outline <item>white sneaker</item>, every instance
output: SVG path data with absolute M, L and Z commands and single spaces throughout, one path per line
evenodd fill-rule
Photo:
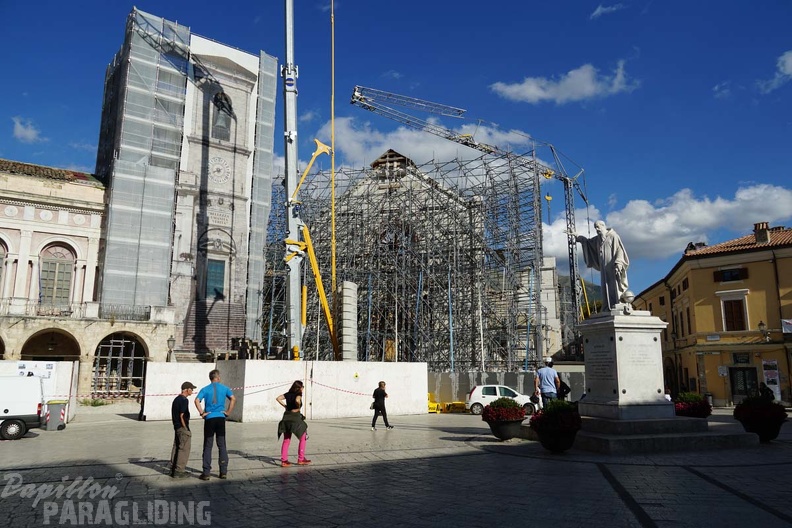
M 376 428 L 375 427 L 371 427 L 372 432 L 373 431 L 376 431 Z

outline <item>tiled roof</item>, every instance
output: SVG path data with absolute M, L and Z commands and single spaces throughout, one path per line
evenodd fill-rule
M 102 185 L 92 174 L 72 170 L 55 168 L 3 159 L 0 159 L 0 173 L 5 173 L 51 179 L 71 181 L 77 183 L 81 182 Z
M 700 248 L 685 251 L 685 257 L 692 257 L 750 250 L 757 250 L 769 247 L 787 246 L 792 245 L 792 228 L 777 227 L 769 228 L 769 243 L 758 244 L 754 234 L 747 235 L 742 237 L 710 246 L 704 246 Z

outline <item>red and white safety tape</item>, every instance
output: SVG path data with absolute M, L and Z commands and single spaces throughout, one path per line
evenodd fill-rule
M 253 394 L 261 392 L 265 392 L 279 387 L 290 386 L 293 381 L 285 381 L 266 384 L 260 384 L 236 387 L 230 387 L 234 391 L 245 390 L 244 394 Z M 160 397 L 173 397 L 179 392 L 167 393 L 146 394 L 115 391 L 111 390 L 106 392 L 100 393 L 82 394 L 73 396 L 79 399 L 88 398 L 96 398 L 97 396 L 107 394 L 121 396 L 121 395 L 136 396 L 142 396 L 147 398 Z M 371 397 L 366 393 L 362 393 L 328 385 L 323 384 L 315 380 L 310 380 L 312 383 L 331 390 L 360 396 Z M 49 395 L 50 398 L 69 398 L 69 395 Z M 261 387 L 266 387 L 266 389 L 255 391 L 250 390 Z

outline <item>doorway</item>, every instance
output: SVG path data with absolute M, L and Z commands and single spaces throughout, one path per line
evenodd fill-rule
M 115 333 L 102 340 L 95 352 L 93 369 L 92 390 L 93 395 L 98 398 L 119 397 L 135 397 L 139 396 L 144 383 L 147 356 L 144 347 L 134 335 L 123 333 Z
M 732 400 L 735 404 L 739 403 L 746 398 L 751 396 L 758 395 L 758 377 L 756 368 L 748 367 L 729 367 L 729 373 L 731 385 Z

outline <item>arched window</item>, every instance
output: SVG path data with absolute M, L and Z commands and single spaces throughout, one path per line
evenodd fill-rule
M 39 303 L 47 305 L 68 305 L 70 301 L 71 288 L 74 272 L 75 258 L 71 250 L 64 245 L 54 244 L 44 249 L 40 256 L 40 284 Z
M 214 113 L 211 137 L 218 140 L 230 141 L 230 133 L 231 121 L 233 114 L 233 110 L 230 98 L 223 92 L 219 92 L 214 95 L 213 100 Z

